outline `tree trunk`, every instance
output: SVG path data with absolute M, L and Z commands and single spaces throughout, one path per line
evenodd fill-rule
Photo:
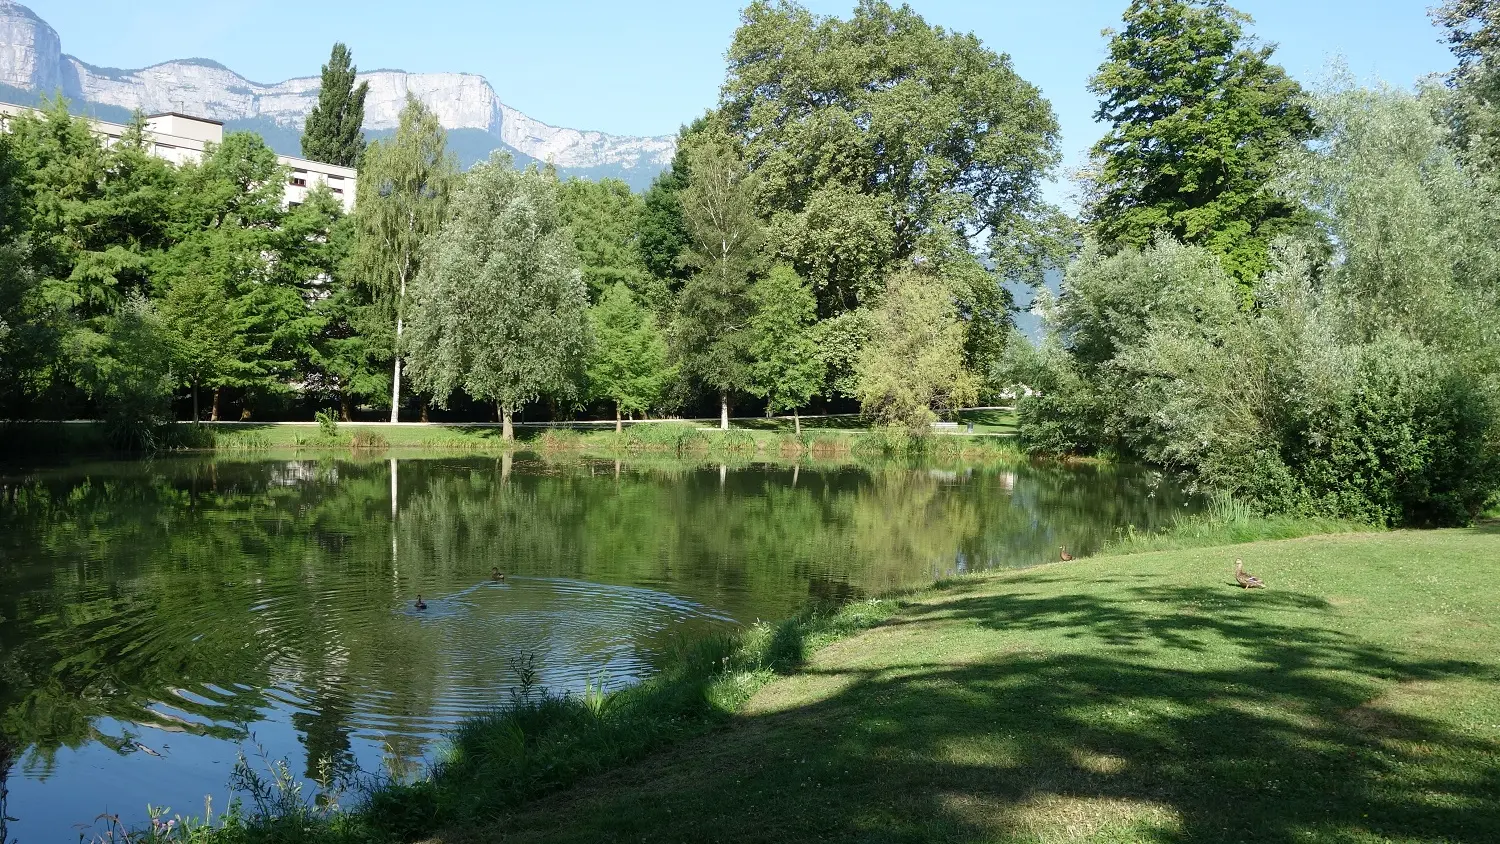
M 420 410 L 420 421 L 423 423 L 429 423 L 429 402 L 424 398 L 421 403 Z
M 800 436 L 801 432 L 800 421 L 800 417 L 797 408 L 793 408 L 794 424 L 794 428 L 796 436 Z
M 394 364 L 393 381 L 390 422 L 395 423 L 399 423 L 400 392 L 401 362 L 399 356 L 395 358 Z M 399 338 L 401 331 L 401 324 L 398 318 L 398 330 L 397 334 Z
M 513 442 L 515 438 L 514 430 L 512 422 L 512 411 L 508 408 L 502 408 L 503 430 L 503 440 L 506 442 Z
M 214 387 L 213 401 L 211 408 L 211 417 L 210 421 L 217 422 L 220 420 L 220 414 L 222 390 L 222 385 Z
M 192 403 L 193 421 L 196 425 L 200 420 L 199 397 L 200 386 L 198 382 L 194 381 L 191 386 L 192 394 Z
M 721 420 L 720 429 L 725 431 L 729 430 L 729 404 L 727 391 L 721 393 Z
M 616 432 L 618 433 L 622 432 L 623 428 L 620 403 L 616 402 Z
M 400 352 L 400 344 L 404 329 L 404 322 L 402 316 L 402 310 L 406 290 L 407 272 L 408 267 L 404 264 L 401 271 L 398 296 L 396 306 L 396 339 L 394 353 L 394 370 L 392 392 L 392 405 L 390 423 L 399 423 L 401 365 Z M 414 213 L 411 212 L 413 216 L 409 221 L 409 228 L 414 228 Z
M 351 422 L 351 405 L 350 398 L 347 392 L 340 392 L 340 413 L 341 421 L 346 422 Z
M 513 460 L 513 453 L 510 451 L 505 451 L 501 457 L 501 473 L 502 485 L 507 483 L 512 472 Z

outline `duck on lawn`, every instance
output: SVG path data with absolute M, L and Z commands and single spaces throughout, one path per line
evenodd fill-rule
M 1070 554 L 1064 545 L 1060 550 L 1060 559 L 1065 562 L 1075 560 L 1074 556 Z
M 1261 579 L 1246 572 L 1245 573 L 1243 561 L 1237 559 L 1235 563 L 1235 579 L 1238 585 L 1245 589 L 1258 588 L 1266 588 L 1264 583 Z

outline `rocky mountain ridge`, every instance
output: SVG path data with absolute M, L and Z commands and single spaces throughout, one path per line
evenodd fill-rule
M 320 81 L 316 75 L 272 84 L 254 83 L 217 62 L 206 59 L 173 60 L 134 71 L 97 67 L 63 52 L 60 36 L 40 16 L 14 0 L 0 0 L 0 87 L 40 96 L 60 91 L 71 100 L 122 111 L 177 111 L 224 121 L 233 129 L 236 123 L 256 122 L 299 134 L 306 116 L 316 102 Z M 370 87 L 366 103 L 366 129 L 378 135 L 395 128 L 408 92 L 432 109 L 446 129 L 465 131 L 466 158 L 475 158 L 477 134 L 493 139 L 494 147 L 519 154 L 522 160 L 552 161 L 560 170 L 587 170 L 592 175 L 616 175 L 641 186 L 668 164 L 676 148 L 674 136 L 634 137 L 551 126 L 506 105 L 483 76 L 461 73 L 409 73 L 397 70 L 378 70 L 358 74 Z

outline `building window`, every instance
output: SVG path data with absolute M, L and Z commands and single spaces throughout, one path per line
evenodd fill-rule
M 297 187 L 307 187 L 307 181 L 305 177 L 297 176 L 292 176 L 289 181 L 290 185 Z
M 331 192 L 338 195 L 342 195 L 344 193 L 344 189 L 335 187 L 331 188 Z

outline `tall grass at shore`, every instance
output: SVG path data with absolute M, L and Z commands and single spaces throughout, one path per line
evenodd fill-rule
M 1330 518 L 1283 515 L 1267 515 L 1227 494 L 1214 494 L 1203 511 L 1190 515 L 1177 517 L 1168 525 L 1158 530 L 1147 532 L 1128 527 L 1107 543 L 1101 555 L 1119 555 L 1218 546 L 1328 534 L 1355 533 L 1384 530 L 1379 527 L 1357 522 Z

